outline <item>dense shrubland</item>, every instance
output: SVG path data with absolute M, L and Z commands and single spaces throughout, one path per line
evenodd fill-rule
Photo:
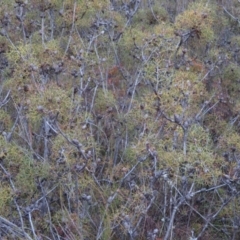
M 240 181 L 240 139 L 239 134 L 240 108 L 239 85 L 240 81 L 239 58 L 239 1 L 183 1 L 127 0 L 123 1 L 93 0 L 51 0 L 38 1 L 4 0 L 0 3 L 0 205 L 0 239 L 87 239 L 108 240 L 147 239 L 151 240 L 186 239 L 238 239 L 240 235 L 240 209 L 239 205 Z

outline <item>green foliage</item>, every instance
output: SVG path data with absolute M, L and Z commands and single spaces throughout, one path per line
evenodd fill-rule
M 194 148 L 193 151 L 206 151 L 208 148 L 208 151 L 211 151 L 213 147 L 213 144 L 210 133 L 205 129 L 199 125 L 194 125 L 190 128 L 189 135 L 189 142 L 191 142 Z
M 224 70 L 222 83 L 223 85 L 227 90 L 229 95 L 233 97 L 238 96 L 239 90 L 239 84 L 240 74 L 240 70 L 237 64 L 231 64 Z M 237 100 L 237 98 L 234 99 Z
M 0 213 L 1 215 L 5 215 L 9 211 L 8 207 L 10 206 L 12 198 L 12 191 L 10 187 L 11 186 L 6 186 L 3 184 L 1 184 L 0 187 L 1 194 L 0 199 Z
M 15 1 L 13 0 L 4 0 L 2 1 L 1 1 L 0 5 L 4 11 L 5 8 L 6 9 L 8 9 L 14 7 Z
M 11 48 L 9 52 L 7 53 L 7 57 L 9 61 L 13 63 L 13 65 L 17 65 L 21 60 L 24 61 L 28 61 L 32 63 L 34 63 L 35 57 L 33 55 L 34 52 L 32 48 L 32 44 L 26 45 L 22 43 L 18 43 L 18 47 L 14 46 L 11 46 Z
M 176 19 L 175 25 L 177 29 L 182 30 L 195 30 L 197 38 L 194 40 L 199 39 L 198 44 L 211 41 L 214 38 L 213 25 L 214 24 L 216 15 L 213 11 L 213 9 L 208 6 L 207 5 L 200 2 L 195 3 L 189 4 L 188 8 L 184 13 L 179 15 Z
M 5 111 L 1 109 L 0 110 L 0 132 L 2 132 L 10 129 L 11 124 L 12 126 L 11 116 Z
M 132 164 L 136 161 L 137 157 L 137 153 L 134 147 L 129 147 L 124 151 L 124 155 L 123 156 L 127 163 Z
M 109 92 L 104 92 L 103 90 L 99 90 L 96 96 L 95 101 L 95 108 L 96 112 L 103 113 L 107 111 L 109 107 L 110 108 L 114 108 L 115 106 L 115 101 L 113 93 L 108 91 Z
M 32 196 L 37 189 L 36 181 L 39 179 L 49 178 L 49 171 L 50 169 L 48 164 L 39 164 L 33 163 L 31 158 L 26 157 L 21 158 L 21 163 L 19 167 L 18 172 L 16 176 L 16 186 L 18 190 L 19 192 L 20 190 L 20 195 L 24 196 L 29 195 L 27 196 Z
M 237 46 L 235 47 L 239 47 L 240 45 L 240 37 L 239 36 L 235 36 L 235 35 L 231 37 L 231 44 Z
M 201 58 L 204 54 L 206 44 L 212 42 L 214 39 L 215 35 L 214 33 L 215 25 L 218 26 L 218 20 L 217 11 L 214 6 L 198 1 L 199 2 L 190 3 L 187 10 L 177 16 L 176 20 L 174 25 L 176 29 L 176 33 L 181 35 L 184 34 L 189 34 L 187 42 L 190 47 L 190 54 L 194 56 L 197 52 Z
M 155 6 L 151 9 L 141 9 L 134 15 L 133 20 L 133 25 L 135 25 L 138 27 L 142 26 L 142 28 L 145 28 L 152 25 L 158 24 L 159 22 L 163 22 L 168 21 L 168 15 L 166 10 L 162 7 Z
M 227 151 L 231 149 L 240 149 L 240 144 L 239 142 L 240 138 L 238 133 L 233 130 L 230 129 L 224 133 L 221 137 L 219 141 L 219 148 L 221 145 L 221 150 L 224 151 L 224 150 Z
M 202 100 L 205 99 L 205 93 L 206 93 L 204 84 L 198 80 L 197 74 L 189 71 L 177 71 L 167 86 L 167 90 L 161 91 L 161 95 L 162 103 L 167 114 L 171 116 L 175 113 L 176 114 L 181 114 L 184 112 L 186 117 L 193 114 L 197 114 L 199 110 L 197 107 Z
M 229 238 L 239 238 L 240 231 L 235 227 L 237 212 L 237 197 L 239 193 L 239 156 L 240 152 L 239 125 L 240 102 L 238 85 L 240 77 L 238 52 L 237 19 L 239 9 L 237 0 L 230 2 L 222 1 L 221 5 L 204 1 L 135 1 L 83 0 L 19 1 L 1 1 L 0 6 L 0 152 L 0 215 L 17 225 L 22 224 L 20 236 L 25 230 L 32 238 L 61 239 L 118 239 L 118 235 L 125 239 L 189 239 L 193 230 L 196 239 L 218 239 L 221 234 Z M 10 231 L 12 224 L 2 230 L 1 224 L 0 231 L 18 238 L 16 231 Z M 230 227 L 225 231 L 218 230 L 226 227 L 226 223 Z
M 39 92 L 38 95 L 35 95 L 31 94 L 28 99 L 27 101 L 28 107 L 28 116 L 31 122 L 35 122 L 36 120 L 41 118 L 41 116 L 48 115 L 48 114 L 53 115 L 59 114 L 61 119 L 64 121 L 68 119 L 71 103 L 71 98 L 70 93 L 67 92 L 56 85 L 52 84 L 47 86 L 45 90 L 43 92 Z

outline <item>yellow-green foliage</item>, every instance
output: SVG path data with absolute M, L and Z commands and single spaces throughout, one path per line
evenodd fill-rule
M 179 168 L 180 163 L 185 160 L 185 156 L 183 154 L 176 151 L 170 151 L 172 150 L 166 151 L 165 146 L 161 146 L 158 150 L 157 152 L 159 157 L 159 163 L 158 161 L 159 167 L 160 168 L 168 168 L 172 170 L 175 174 L 178 174 Z
M 11 166 L 18 166 L 22 161 L 23 154 L 19 148 L 16 145 L 8 143 L 5 140 L 1 135 L 0 138 L 0 145 L 2 149 L 5 154 L 4 160 L 4 164 L 6 164 L 6 166 L 4 166 L 8 169 Z
M 24 42 L 19 42 L 14 46 L 10 46 L 10 50 L 7 53 L 7 57 L 10 62 L 14 65 L 17 65 L 25 63 L 25 64 L 38 66 L 42 63 L 47 64 L 47 63 L 52 64 L 56 59 L 60 58 L 61 51 L 59 41 L 55 40 L 53 40 L 46 42 L 45 45 L 40 44 L 37 40 L 36 43 L 32 42 L 28 44 L 22 43 Z
M 52 143 L 52 153 L 51 157 L 54 161 L 55 160 L 60 156 L 59 154 L 62 148 L 64 148 L 65 149 L 65 151 L 67 150 L 68 153 L 68 149 L 66 149 L 65 148 L 66 148 L 66 139 L 61 135 L 57 135 L 54 139 Z M 65 157 L 65 154 L 64 155 Z
M 10 62 L 14 65 L 19 64 L 20 61 L 28 61 L 34 64 L 36 61 L 36 56 L 34 56 L 35 50 L 34 52 L 33 45 L 31 44 L 25 44 L 21 42 L 19 42 L 16 46 L 12 46 L 11 45 L 10 50 L 7 54 L 7 57 Z
M 26 156 L 25 155 L 22 159 L 22 163 L 19 167 L 19 171 L 16 177 L 16 187 L 23 195 L 27 194 L 31 195 L 32 194 L 36 191 L 37 186 L 36 181 L 38 179 L 42 179 L 47 177 L 51 177 L 49 175 L 50 166 L 46 163 L 34 163 L 31 159 Z
M 95 109 L 97 112 L 106 113 L 107 109 L 115 106 L 115 99 L 113 93 L 109 91 L 105 92 L 103 90 L 99 90 L 96 96 L 95 103 Z
M 51 152 L 52 150 L 51 158 L 54 162 L 55 161 L 60 157 L 60 153 L 64 148 L 64 159 L 63 159 L 67 164 L 71 165 L 76 163 L 76 161 L 79 161 L 79 157 L 75 156 L 78 155 L 78 151 L 74 145 L 68 143 L 65 138 L 61 135 L 57 135 L 52 141 Z M 94 139 L 89 134 L 87 129 L 87 131 L 85 130 L 78 124 L 76 128 L 74 128 L 74 131 L 69 130 L 69 138 L 72 139 L 79 139 L 84 146 L 81 150 L 86 151 L 87 154 L 88 149 L 94 148 L 95 149 L 95 153 L 98 154 L 99 147 L 95 146 Z
M 0 200 L 0 214 L 4 216 L 8 213 L 8 206 L 10 206 L 10 204 L 12 197 L 12 189 L 10 188 L 11 187 L 3 184 L 0 184 L 0 193 L 1 191 Z
M 4 52 L 8 50 L 9 44 L 9 43 L 5 37 L 0 35 L 0 50 L 2 50 Z
M 0 131 L 6 130 L 5 131 L 9 130 L 12 125 L 12 122 L 11 117 L 7 112 L 2 109 L 0 109 Z
M 53 40 L 46 42 L 44 46 L 39 44 L 33 45 L 32 47 L 34 51 L 39 62 L 40 63 L 47 63 L 52 64 L 54 61 L 59 60 L 62 58 L 62 54 L 63 52 L 61 48 L 60 47 L 60 43 L 58 39 L 54 40 Z
M 22 194 L 32 194 L 36 189 L 36 178 L 42 178 L 47 177 L 49 169 L 48 164 L 34 163 L 32 158 L 25 153 L 24 150 L 13 144 L 7 143 L 1 136 L 0 142 L 1 150 L 4 151 L 4 155 L 2 163 L 4 167 L 11 177 L 14 182 L 14 185 L 17 191 Z M 6 191 L 6 187 L 5 189 L 4 191 Z
M 76 27 L 90 27 L 94 17 L 96 13 L 100 12 L 104 9 L 105 10 L 109 3 L 109 1 L 107 0 L 98 1 L 94 0 L 93 1 L 81 0 L 75 1 L 69 0 L 67 0 L 62 4 L 57 3 L 57 5 L 60 9 L 61 14 L 56 20 L 57 25 L 59 26 L 64 25 L 67 27 L 71 27 L 73 23 Z
M 140 106 L 136 103 L 138 102 L 133 101 L 133 107 L 131 111 L 126 115 L 121 115 L 118 119 L 124 123 L 125 123 L 125 127 L 127 131 L 129 134 L 129 136 L 131 139 L 136 137 L 137 136 L 140 129 L 139 129 L 142 125 L 146 119 L 143 119 L 146 117 L 144 113 L 142 111 L 141 113 Z M 134 122 L 133 120 L 134 118 Z
M 231 84 L 231 85 L 235 83 L 236 83 L 237 79 L 238 81 L 240 77 L 240 70 L 238 66 L 239 65 L 233 64 L 229 65 L 225 70 L 223 76 L 224 80 L 223 78 L 223 84 L 227 84 L 225 85 Z
M 172 38 L 174 35 L 174 26 L 172 24 L 163 22 L 158 23 L 160 24 L 155 25 L 153 29 L 154 29 L 153 32 L 157 35 L 163 36 L 168 38 Z M 163 48 L 167 50 L 169 49 L 165 47 L 167 46 L 171 46 L 171 48 L 173 47 L 172 43 L 171 41 L 173 41 L 174 41 L 174 40 L 173 38 L 172 40 L 170 41 L 165 41 L 163 46 L 166 48 Z M 174 45 L 176 46 L 175 43 Z M 176 40 L 175 38 L 175 40 L 175 42 Z
M 202 150 L 203 151 L 199 151 L 195 152 L 191 150 L 187 156 L 187 158 L 190 164 L 190 166 L 194 168 L 195 170 L 193 174 L 195 177 L 196 182 L 204 185 L 206 184 L 213 185 L 222 174 L 221 165 L 222 165 L 224 160 L 223 159 L 218 157 L 211 152 Z
M 133 25 L 138 27 L 140 26 L 149 28 L 149 25 L 154 25 L 160 22 L 164 22 L 168 20 L 168 16 L 167 12 L 164 8 L 156 6 L 154 6 L 151 10 L 150 8 L 144 9 L 140 9 L 134 16 L 132 22 L 133 20 Z
M 133 68 L 139 60 L 136 60 L 138 59 L 132 57 L 132 53 L 134 53 L 134 50 L 136 46 L 142 47 L 143 46 L 145 42 L 144 40 L 150 38 L 151 34 L 151 33 L 148 28 L 144 29 L 139 28 L 135 27 L 137 28 L 130 28 L 126 29 L 124 34 L 121 39 L 121 40 L 118 45 L 119 53 L 121 60 L 127 68 Z
M 234 46 L 239 47 L 240 45 L 240 36 L 235 36 L 235 35 L 231 37 L 231 44 Z
M 192 115 L 197 113 L 200 109 L 196 108 L 203 99 L 206 93 L 205 87 L 203 83 L 198 80 L 198 74 L 188 71 L 177 71 L 174 75 L 172 81 L 169 85 L 168 89 L 161 92 L 160 98 L 166 112 L 170 115 L 175 114 L 179 114 L 183 113 L 183 108 L 185 113 L 185 114 Z M 185 104 L 182 104 L 184 100 Z M 185 111 L 188 109 L 188 112 Z
M 159 231 L 156 238 L 172 238 L 166 235 L 171 232 L 173 239 L 189 239 L 191 228 L 197 237 L 210 213 L 218 213 L 221 208 L 225 211 L 219 218 L 218 214 L 203 234 L 202 239 L 220 239 L 222 232 L 212 235 L 211 229 L 220 229 L 227 222 L 234 223 L 237 210 L 233 211 L 238 190 L 239 174 L 236 160 L 240 152 L 239 119 L 240 104 L 239 97 L 239 82 L 240 76 L 238 52 L 240 45 L 237 28 L 238 0 L 224 1 L 220 5 L 208 0 L 153 0 L 132 1 L 88 0 L 2 0 L 0 4 L 0 186 L 0 215 L 17 225 L 21 212 L 24 229 L 33 237 L 68 239 L 118 239 L 119 234 L 127 240 L 130 227 L 138 232 L 137 240 L 147 239 L 149 231 L 155 229 Z M 37 203 L 41 209 L 32 211 L 26 218 L 25 208 Z M 226 232 L 229 238 L 237 238 L 238 232 L 229 228 Z M 173 219 L 174 228 L 166 221 L 159 220 Z M 182 202 L 182 196 L 188 192 L 187 200 Z M 188 214 L 193 208 L 197 210 L 198 214 Z M 43 213 L 47 202 L 50 211 Z M 173 207 L 178 208 L 174 219 Z M 174 197 L 178 201 L 167 204 Z M 224 204 L 223 199 L 227 200 L 229 207 Z M 109 201 L 110 196 L 116 197 L 113 201 Z M 223 10 L 223 5 L 232 15 Z M 192 197 L 188 200 L 191 192 L 195 192 Z M 229 187 L 222 187 L 225 181 Z M 45 202 L 43 191 L 47 193 Z M 77 141 L 82 145 L 79 150 Z M 49 132 L 46 124 L 49 120 Z M 227 22 L 225 18 L 233 19 Z M 4 97 L 9 92 L 8 99 Z
M 54 114 L 52 115 L 59 113 L 60 117 L 65 120 L 67 120 L 68 119 L 71 108 L 71 94 L 54 84 L 50 85 L 48 85 L 44 91 L 37 93 L 39 94 L 34 94 L 30 95 L 27 102 L 28 104 L 28 116 L 31 121 L 35 122 L 35 120 L 41 118 L 42 115 L 49 114 Z
M 226 130 L 224 134 L 220 137 L 219 142 L 219 148 L 223 151 L 228 151 L 232 148 L 238 150 L 240 150 L 240 138 L 239 134 L 232 129 L 228 129 L 230 130 Z
M 0 8 L 3 12 L 4 14 L 4 10 L 11 8 L 15 5 L 15 0 L 2 0 L 0 3 L 0 7 L 2 8 Z
M 12 46 L 7 54 L 8 61 L 14 66 L 14 70 L 11 78 L 10 78 L 4 83 L 5 89 L 12 89 L 13 96 L 14 96 L 16 100 L 20 96 L 24 97 L 23 90 L 24 86 L 33 84 L 34 88 L 36 88 L 39 79 L 39 75 L 35 72 L 43 65 L 49 64 L 51 67 L 53 62 L 60 59 L 60 47 L 57 41 L 52 40 L 45 44 L 45 47 L 41 44 L 26 44 L 19 42 L 16 46 Z M 33 94 L 32 90 L 30 94 Z M 35 68 L 35 70 L 32 69 Z M 30 91 L 30 89 L 27 90 Z
M 189 130 L 188 139 L 189 143 L 193 144 L 191 145 L 194 149 L 191 150 L 195 151 L 207 151 L 205 150 L 211 151 L 213 146 L 213 144 L 209 131 L 207 131 L 202 127 L 199 125 L 193 125 Z
M 103 239 L 111 239 L 111 232 L 112 234 L 111 227 L 111 220 L 109 216 L 109 214 L 105 214 L 104 221 L 103 225 L 104 227 L 102 238 Z
M 114 25 L 115 30 L 120 31 L 122 31 L 124 27 L 125 21 L 124 17 L 119 13 L 114 11 L 112 11 L 109 13 L 107 14 L 111 14 L 111 17 L 115 25 L 115 27 Z
M 125 161 L 130 164 L 134 164 L 134 162 L 136 162 L 137 157 L 137 153 L 135 149 L 132 147 L 128 147 L 124 152 L 124 161 Z
M 194 38 L 194 41 L 201 44 L 208 42 L 213 40 L 214 36 L 213 25 L 215 23 L 216 19 L 216 13 L 214 12 L 212 7 L 210 7 L 206 4 L 204 4 L 200 2 L 194 2 L 196 3 L 189 4 L 189 5 L 188 9 L 181 14 L 177 16 L 175 23 L 175 26 L 178 30 L 189 31 L 195 30 L 196 38 Z
M 236 97 L 234 100 L 236 101 L 239 94 L 240 86 L 239 88 L 240 71 L 239 66 L 236 64 L 230 64 L 224 71 L 223 76 L 222 83 L 224 87 L 228 90 L 228 94 L 232 96 L 232 97 Z

